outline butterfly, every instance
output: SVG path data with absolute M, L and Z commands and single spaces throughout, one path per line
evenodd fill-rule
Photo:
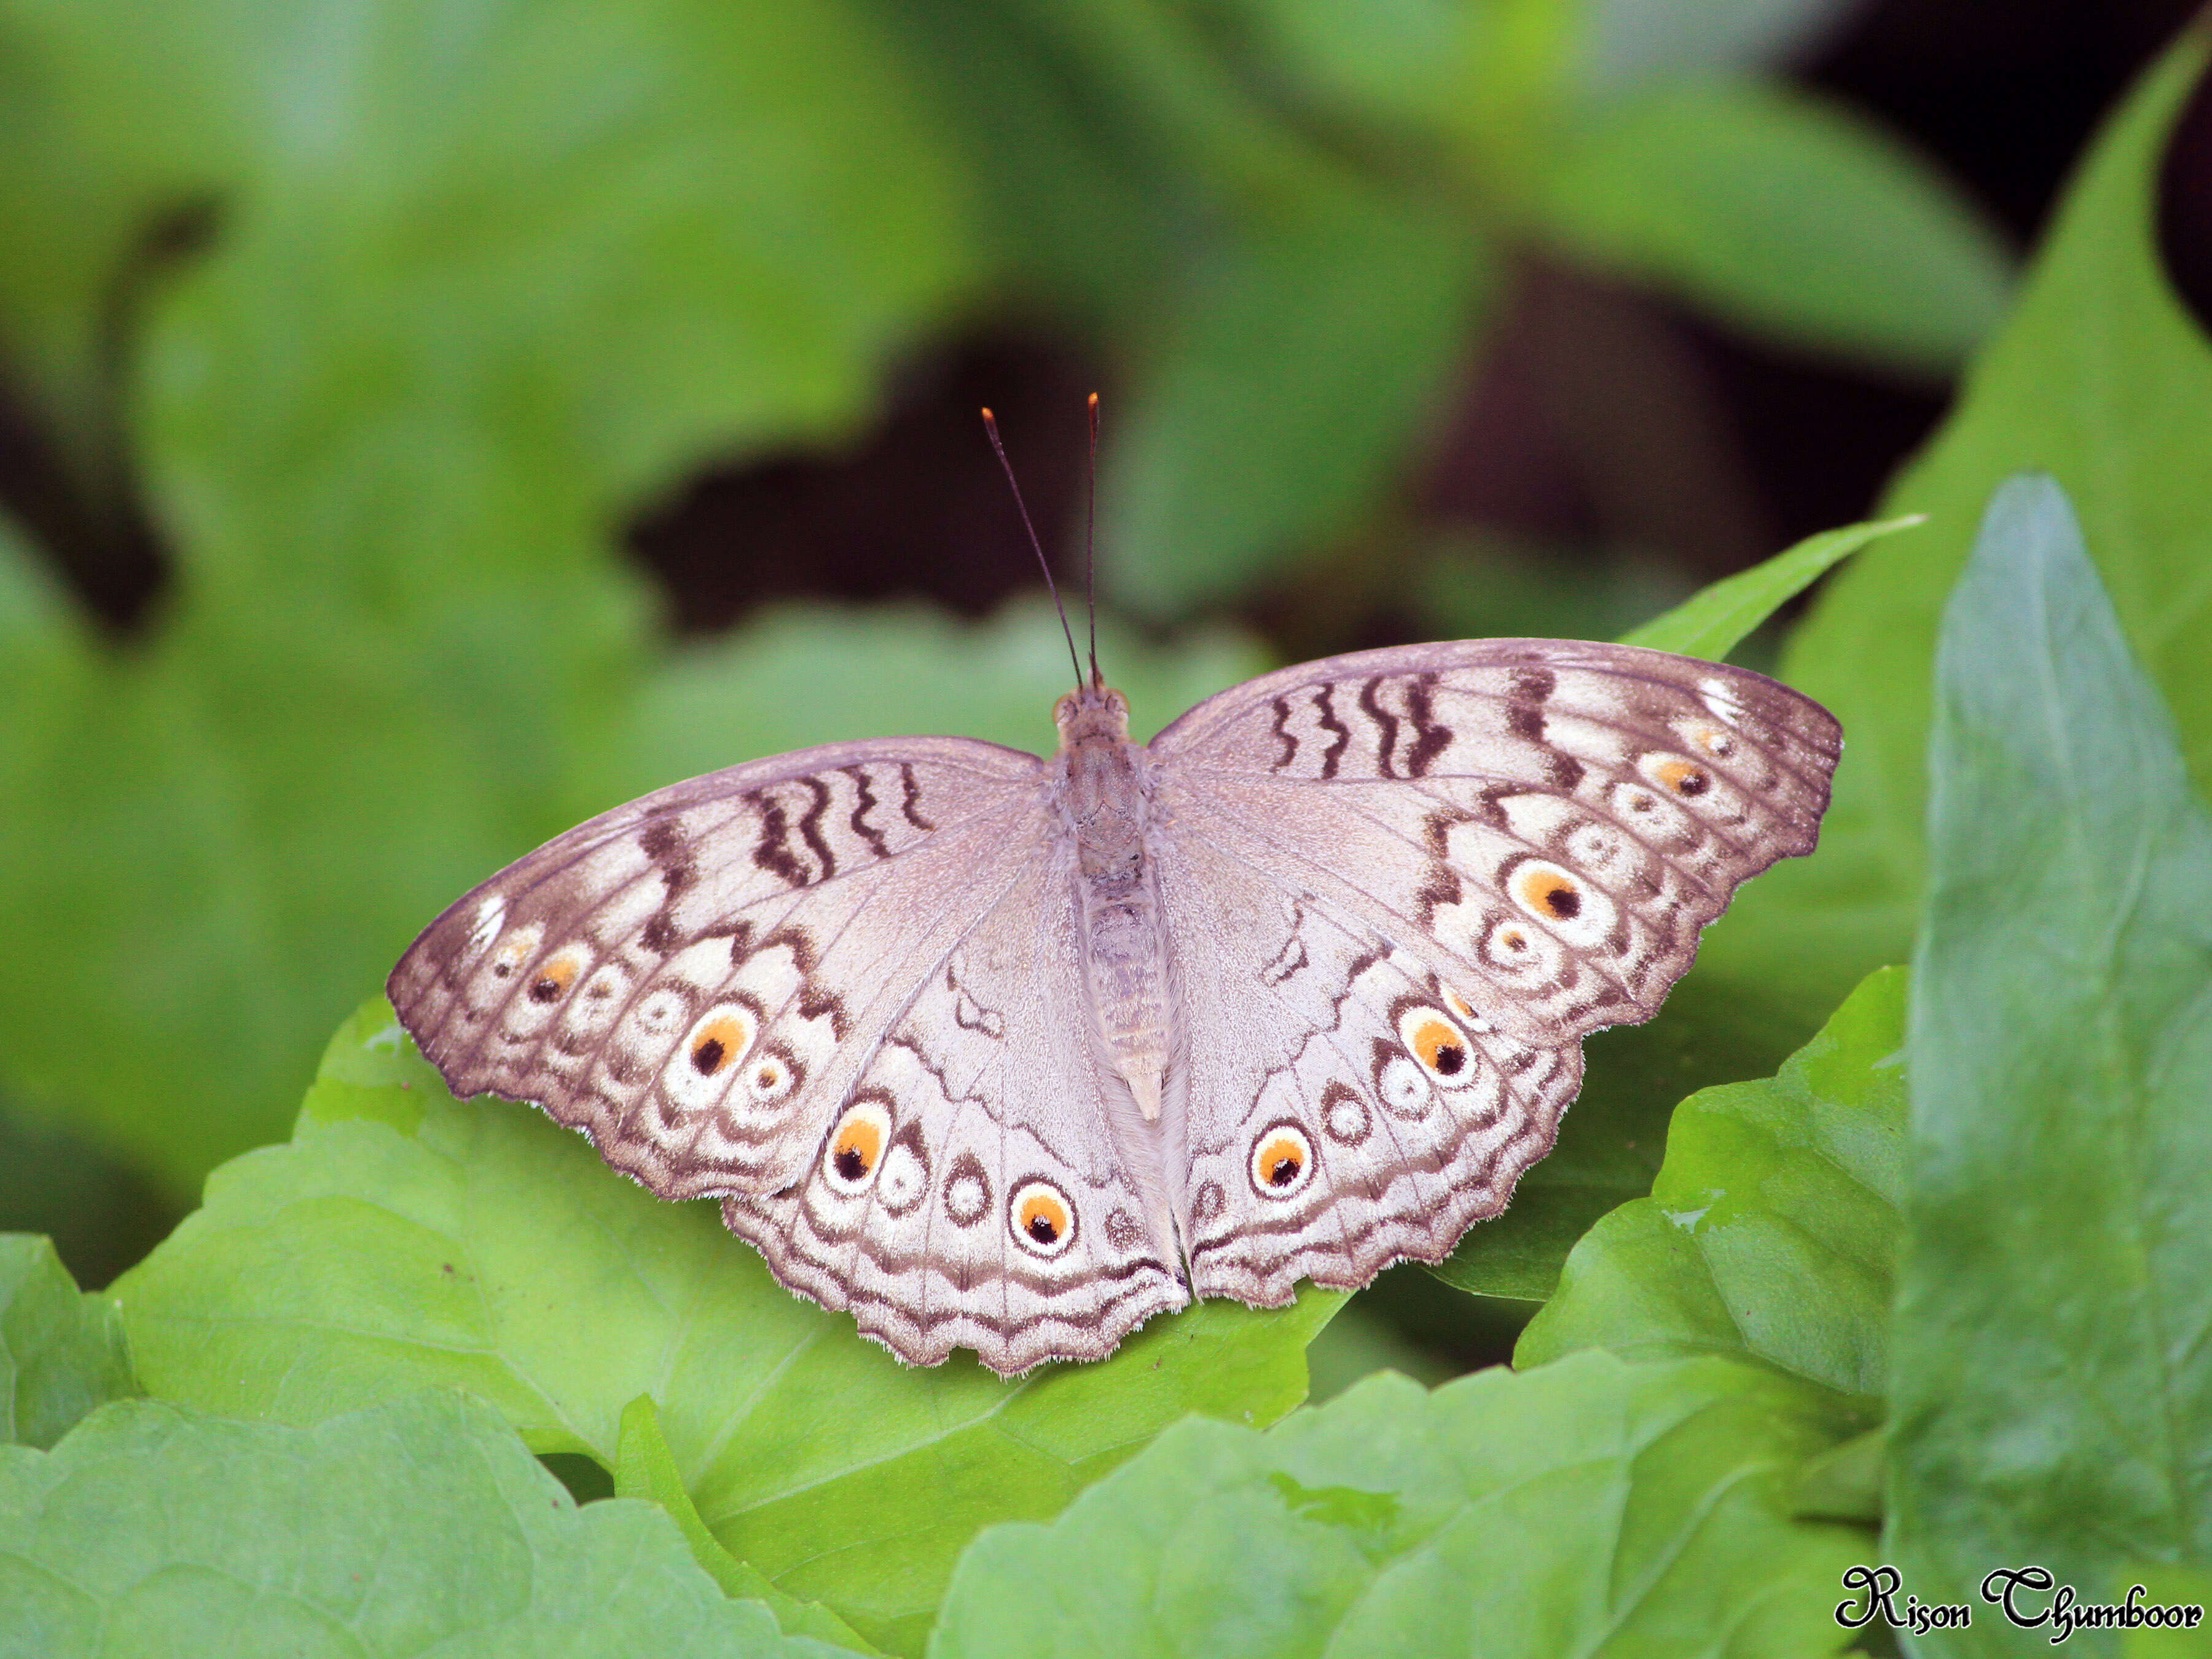
M 1205 1295 L 1283 1306 L 1299 1280 L 1355 1288 L 1399 1259 L 1441 1260 L 1474 1222 L 1499 1214 L 1579 1089 L 1585 1033 L 1651 1017 L 1741 881 L 1814 845 L 1841 735 L 1820 706 L 1759 674 L 1634 647 L 1497 638 L 1388 647 L 1285 667 L 1210 697 L 1142 745 L 1127 737 L 1127 702 L 1093 672 L 1056 706 L 1059 750 L 1049 758 L 953 737 L 840 743 L 746 763 L 667 787 L 568 831 L 491 878 L 433 921 L 396 966 L 387 988 L 403 1024 L 456 1093 L 526 1100 L 590 1137 L 606 1162 L 667 1200 L 719 1196 L 727 1227 L 758 1248 L 776 1277 L 916 1364 L 969 1347 L 999 1372 L 1105 1355 L 1144 1320 Z

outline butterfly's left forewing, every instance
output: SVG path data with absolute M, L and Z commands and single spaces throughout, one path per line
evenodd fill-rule
M 655 793 L 560 836 L 468 895 L 429 927 L 394 969 L 387 989 L 404 1025 L 459 1096 L 497 1091 L 590 1133 L 607 1159 L 666 1198 L 777 1188 L 793 1181 L 812 1152 L 814 1118 L 825 1118 L 946 939 L 994 901 L 988 872 L 1009 843 L 1036 834 L 1037 762 L 979 742 L 836 744 L 729 769 Z

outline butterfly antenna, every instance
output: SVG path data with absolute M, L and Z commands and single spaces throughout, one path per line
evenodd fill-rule
M 1094 391 L 1088 398 L 1089 453 L 1086 477 L 1086 544 L 1085 571 L 1086 602 L 1089 616 L 1089 641 L 1091 668 L 1093 685 L 1103 685 L 1097 659 L 1097 622 L 1095 586 L 1095 509 L 1099 416 L 1099 395 Z
M 1078 690 L 1082 689 L 1083 677 L 1072 633 L 1050 567 L 1023 498 L 1002 441 L 993 411 L 986 406 L 981 412 L 992 445 L 1002 467 L 1061 621 L 1074 668 Z

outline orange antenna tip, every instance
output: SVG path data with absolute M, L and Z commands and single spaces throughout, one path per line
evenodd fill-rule
M 1090 407 L 1096 408 L 1099 402 L 1099 396 L 1095 391 L 1089 394 L 1088 401 Z

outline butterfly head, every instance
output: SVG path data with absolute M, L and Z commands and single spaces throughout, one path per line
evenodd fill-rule
M 1129 706 L 1124 695 L 1095 679 L 1060 697 L 1055 706 L 1053 717 L 1060 735 L 1060 749 L 1065 752 L 1089 741 L 1127 742 L 1128 732 Z

